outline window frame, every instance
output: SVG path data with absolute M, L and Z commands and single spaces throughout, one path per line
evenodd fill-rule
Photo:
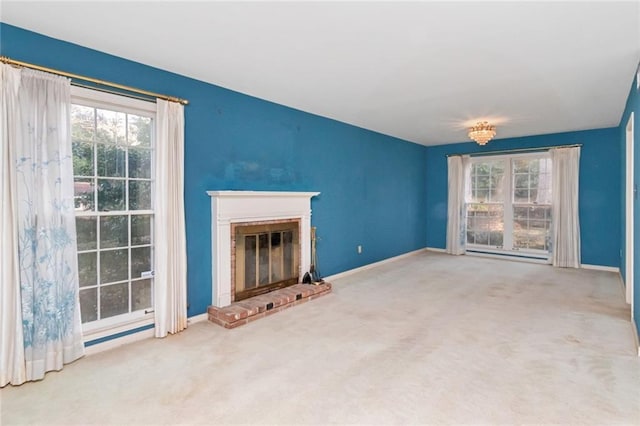
M 155 140 L 156 105 L 154 101 L 147 101 L 87 88 L 71 85 L 71 104 L 113 111 L 150 118 L 152 122 L 151 127 L 151 140 L 148 148 L 150 153 L 150 178 L 130 178 L 127 171 L 121 179 L 126 182 L 138 180 L 150 182 L 150 196 L 151 208 L 142 210 L 130 210 L 128 204 L 126 210 L 102 211 L 98 210 L 97 186 L 94 187 L 94 209 L 89 211 L 75 211 L 75 217 L 94 217 L 99 221 L 96 225 L 96 241 L 100 241 L 100 233 L 99 218 L 104 217 L 144 215 L 150 215 L 152 219 L 150 233 L 151 240 L 149 244 L 132 244 L 131 237 L 131 224 L 129 220 L 127 229 L 129 240 L 127 245 L 129 265 L 131 265 L 131 248 L 149 247 L 151 251 L 151 273 L 134 279 L 130 275 L 129 271 L 125 282 L 129 283 L 129 291 L 131 291 L 131 283 L 138 280 L 151 279 L 152 305 L 149 309 L 143 309 L 81 324 L 85 340 L 89 341 L 138 328 L 154 324 L 153 299 L 155 295 L 155 281 L 153 275 L 153 255 L 155 247 L 155 238 L 153 224 L 155 213 L 154 202 L 155 166 L 154 162 Z M 92 179 L 98 179 L 97 158 L 97 152 L 93 152 L 94 166 Z M 87 250 L 78 250 L 79 253 L 95 252 L 98 257 L 99 252 L 111 250 L 96 248 Z M 96 281 L 97 292 L 100 288 L 100 268 L 97 262 Z M 125 198 L 129 193 L 129 185 L 125 183 Z M 108 285 L 120 283 L 114 281 Z M 97 148 L 95 141 L 92 147 Z M 128 163 L 125 159 L 125 169 Z M 74 181 L 76 176 L 74 171 Z M 113 250 L 123 248 L 118 247 Z
M 523 257 L 528 257 L 549 260 L 551 254 L 549 250 L 526 248 L 514 248 L 514 208 L 526 206 L 534 204 L 515 201 L 513 161 L 519 159 L 551 159 L 550 151 L 536 151 L 538 152 L 474 156 L 470 157 L 468 164 L 469 172 L 465 181 L 465 225 L 469 218 L 468 204 L 498 204 L 503 206 L 503 242 L 501 246 L 497 246 L 469 243 L 465 240 L 467 250 L 473 252 L 491 253 Z M 493 161 L 505 161 L 503 180 L 503 202 L 476 203 L 471 201 L 471 171 L 474 164 Z M 549 230 L 552 226 L 552 218 L 549 218 Z M 551 201 L 549 204 L 535 204 L 552 207 Z

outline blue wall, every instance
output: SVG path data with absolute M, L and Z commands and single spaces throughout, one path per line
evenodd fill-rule
M 206 190 L 279 190 L 318 191 L 323 193 L 312 202 L 312 225 L 318 227 L 318 256 L 320 272 L 326 276 L 424 247 L 426 243 L 425 147 L 244 95 L 199 81 L 47 37 L 6 24 L 0 24 L 0 54 L 16 59 L 188 99 L 190 103 L 185 109 L 185 199 L 187 234 L 189 316 L 204 313 L 211 300 L 211 274 L 210 201 Z M 363 245 L 363 254 L 357 255 L 356 245 Z
M 473 142 L 429 147 L 427 153 L 427 247 L 445 248 L 446 241 L 447 193 L 447 154 L 466 153 L 572 144 L 581 143 L 579 206 L 581 233 L 581 243 L 582 263 L 618 267 L 620 263 L 619 255 L 620 243 L 620 194 L 618 190 L 620 175 L 620 149 L 618 128 L 604 129 L 495 140 L 482 147 Z
M 627 230 L 625 225 L 626 205 L 625 207 L 626 179 L 626 127 L 630 116 L 633 111 L 634 115 L 634 183 L 640 188 L 640 94 L 637 88 L 637 76 L 633 81 L 619 127 L 620 148 L 621 154 L 620 194 L 621 201 L 620 216 L 620 241 L 622 257 L 621 262 L 621 271 L 625 280 L 625 285 L 633 285 L 634 295 L 634 319 L 636 326 L 636 330 L 640 333 L 640 248 L 638 243 L 640 240 L 640 206 L 637 196 L 634 201 L 634 230 Z M 625 240 L 626 232 L 633 232 L 634 252 L 634 283 L 628 283 L 625 276 L 626 258 L 626 246 Z

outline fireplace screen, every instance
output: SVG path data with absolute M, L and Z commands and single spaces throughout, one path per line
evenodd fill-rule
M 273 290 L 298 283 L 299 279 L 299 221 L 289 221 L 280 223 L 261 225 L 236 226 L 235 241 L 235 300 L 237 301 Z

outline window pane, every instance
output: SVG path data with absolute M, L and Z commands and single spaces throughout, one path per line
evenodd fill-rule
M 72 145 L 73 159 L 73 173 L 77 176 L 93 176 L 94 165 L 93 150 L 94 145 L 91 143 L 74 141 Z
M 502 246 L 503 242 L 503 231 L 491 231 L 489 235 L 489 245 L 494 246 Z
M 140 278 L 142 273 L 145 272 L 151 271 L 151 247 L 143 247 L 139 248 L 131 248 L 131 278 Z
M 129 181 L 129 210 L 147 210 L 151 209 L 151 181 Z
M 493 246 L 501 246 L 503 242 L 504 219 L 503 218 L 503 204 L 497 204 L 469 203 L 467 206 L 467 243 L 472 244 L 479 244 Z
M 527 230 L 529 222 L 528 219 L 517 219 L 519 220 L 514 220 L 514 231 L 515 229 L 522 230 Z
M 131 146 L 142 146 L 149 147 L 151 139 L 151 128 L 152 130 L 151 122 L 152 122 L 151 118 L 134 115 L 129 114 L 128 117 L 128 123 L 129 137 L 128 141 Z
M 128 153 L 129 177 L 132 178 L 151 178 L 151 151 L 147 149 L 129 148 Z
M 527 189 L 515 189 L 514 192 L 514 202 L 519 203 L 528 203 L 529 201 L 529 190 Z
M 112 250 L 100 252 L 100 283 L 106 283 L 127 280 L 129 270 L 128 249 L 120 249 L 116 250 Z
M 71 116 L 71 122 L 72 142 L 78 142 L 83 141 L 93 143 L 95 133 L 94 110 L 95 108 L 77 105 L 72 105 L 70 114 Z
M 542 234 L 536 234 L 534 235 L 530 235 L 529 242 L 529 247 L 530 249 L 543 250 L 545 249 L 545 243 L 546 237 Z
M 551 188 L 541 188 L 539 187 L 537 191 L 536 197 L 533 201 L 540 204 L 551 204 Z
M 514 226 L 513 237 L 513 248 L 528 248 L 528 229 L 516 228 Z
M 514 207 L 514 214 L 513 212 L 514 219 L 527 219 L 528 217 L 528 207 Z
M 484 202 L 488 201 L 488 190 L 477 190 L 476 193 L 476 198 L 472 201 L 477 202 Z
M 125 180 L 105 179 L 98 179 L 98 211 L 110 211 L 125 210 Z
M 491 179 L 489 175 L 485 175 L 487 176 L 477 176 L 476 181 L 476 189 L 483 190 L 488 190 L 490 186 L 490 181 Z
M 514 173 L 525 173 L 525 174 L 529 172 L 529 161 L 525 159 L 514 159 L 513 162 L 513 167 Z
M 470 231 L 467 231 L 467 243 L 470 244 L 474 244 L 475 242 L 475 233 Z
M 90 211 L 94 210 L 95 205 L 94 200 L 94 188 L 93 179 L 74 179 L 74 202 L 76 211 Z
M 534 220 L 530 220 L 529 225 L 529 229 L 542 230 L 546 229 L 546 226 L 547 222 L 545 221 Z
M 90 217 L 76 217 L 77 248 L 78 251 L 91 250 L 97 248 L 96 240 L 97 236 L 96 230 L 97 226 L 97 219 L 94 215 Z
M 122 283 L 101 287 L 100 290 L 100 317 L 102 319 L 129 312 L 129 294 L 128 283 Z
M 125 114 L 119 112 L 100 109 L 96 109 L 97 119 L 97 126 L 96 141 L 100 143 L 121 144 L 125 144 Z
M 501 202 L 503 199 L 503 186 L 504 174 L 496 174 L 491 177 L 491 187 L 489 193 L 489 197 L 490 201 L 495 202 Z
M 97 288 L 92 288 L 88 289 L 81 289 L 79 293 L 80 304 L 81 314 L 81 319 L 82 323 L 84 323 L 97 320 Z
M 136 245 L 151 244 L 151 215 L 131 215 L 131 244 Z
M 516 174 L 514 177 L 514 188 L 519 189 L 528 189 L 529 187 L 529 175 L 523 174 Z
M 128 216 L 112 216 L 108 217 L 100 217 L 100 248 L 102 249 L 106 248 L 123 247 L 128 245 Z
M 120 146 L 99 144 L 97 147 L 97 158 L 98 176 L 111 177 L 125 177 L 125 159 L 126 151 Z
M 487 232 L 481 231 L 475 233 L 475 243 L 478 244 L 487 245 L 489 241 L 489 233 Z
M 151 308 L 152 302 L 152 283 L 150 279 L 146 279 L 144 280 L 132 281 L 131 286 L 131 295 L 132 311 L 135 311 L 144 309 Z
M 550 211 L 551 207 L 549 206 L 535 206 L 530 208 L 529 209 L 529 216 L 531 219 L 535 219 L 544 220 L 549 218 L 550 216 Z
M 79 284 L 80 287 L 87 286 L 95 286 L 97 283 L 97 252 L 91 252 L 89 253 L 78 253 L 78 262 Z

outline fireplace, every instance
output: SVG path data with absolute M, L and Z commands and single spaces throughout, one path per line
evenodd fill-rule
M 232 281 L 234 288 L 232 295 L 232 301 L 238 301 L 298 283 L 300 278 L 299 261 L 300 255 L 299 232 L 300 223 L 299 218 L 258 224 L 254 222 L 231 224 L 232 246 Z
M 212 223 L 211 227 L 212 243 L 212 307 L 225 307 L 238 300 L 285 286 L 298 283 L 311 264 L 311 242 L 310 238 L 311 222 L 311 198 L 320 193 L 314 192 L 223 191 L 208 191 L 211 201 Z M 237 245 L 242 246 L 242 253 L 238 259 Z

